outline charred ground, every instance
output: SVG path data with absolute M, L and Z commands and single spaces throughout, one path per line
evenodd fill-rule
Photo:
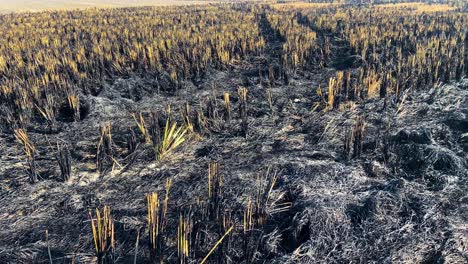
M 149 76 L 132 75 L 105 81 L 95 94 L 80 94 L 81 105 L 79 121 L 74 119 L 73 110 L 63 105 L 54 127 L 38 118 L 27 127 L 28 136 L 36 149 L 37 183 L 31 184 L 29 163 L 10 126 L 3 127 L 0 137 L 0 238 L 0 260 L 4 263 L 48 263 L 50 254 L 54 263 L 90 263 L 96 261 L 92 237 L 89 211 L 109 205 L 115 226 L 115 249 L 112 257 L 117 263 L 149 263 L 157 258 L 169 262 L 199 262 L 228 230 L 223 224 L 236 227 L 210 257 L 208 263 L 337 263 L 352 262 L 369 263 L 465 263 L 468 258 L 467 208 L 468 82 L 462 79 L 419 89 L 407 89 L 402 94 L 356 100 L 342 100 L 340 108 L 330 109 L 316 91 L 317 87 L 327 87 L 338 70 L 356 72 L 362 62 L 359 54 L 354 53 L 347 42 L 331 31 L 316 29 L 319 46 L 329 45 L 330 53 L 319 62 L 291 72 L 283 64 L 285 39 L 272 26 L 264 13 L 259 13 L 257 20 L 265 45 L 264 52 L 218 67 L 208 67 L 205 74 L 174 85 L 168 75 Z M 148 123 L 162 127 L 168 119 L 183 124 L 186 115 L 193 120 L 194 130 L 170 156 L 156 161 L 154 147 L 146 142 L 137 126 L 139 112 Z M 151 252 L 148 232 L 146 195 L 156 191 L 163 198 L 168 178 L 172 181 L 163 241 L 160 245 L 163 252 Z M 178 228 L 181 217 L 189 219 L 190 253 L 185 257 L 178 253 Z M 246 224 L 249 202 L 263 195 L 262 190 L 273 182 L 272 189 L 267 195 L 267 202 L 253 214 L 255 224 Z M 222 182 L 219 193 L 210 195 L 208 177 L 210 164 L 218 164 Z M 110 155 L 103 154 L 100 167 L 96 163 L 106 137 L 101 128 L 111 123 Z M 67 159 L 71 164 L 71 172 L 65 181 L 59 163 Z M 308 27 L 313 23 L 297 14 L 297 23 Z M 226 111 L 225 92 L 230 94 L 231 113 Z M 247 101 L 243 101 L 238 87 L 247 88 Z

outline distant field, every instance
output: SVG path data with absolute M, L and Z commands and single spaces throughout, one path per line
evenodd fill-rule
M 31 11 L 31 12 L 55 9 L 70 9 L 94 7 L 115 7 L 138 6 L 161 5 L 178 5 L 201 4 L 215 1 L 193 0 L 42 0 L 17 0 L 13 1 L 9 0 L 0 0 L 0 13 L 18 12 Z

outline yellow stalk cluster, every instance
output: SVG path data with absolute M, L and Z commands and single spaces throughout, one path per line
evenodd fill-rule
M 187 101 L 184 106 L 180 109 L 181 114 L 184 124 L 185 127 L 189 133 L 190 134 L 191 134 L 195 133 L 194 126 L 194 125 L 191 119 L 191 108 L 189 103 Z
M 287 211 L 292 205 L 288 202 L 279 202 L 284 198 L 284 194 L 280 194 L 275 196 L 272 193 L 278 179 L 278 172 L 269 167 L 264 174 L 259 174 L 257 177 L 257 187 L 255 195 L 249 199 L 245 208 L 244 207 L 243 222 L 243 229 L 244 233 L 247 233 L 255 228 L 266 224 L 269 216 L 281 212 Z
M 185 136 L 187 129 L 182 126 L 178 127 L 176 122 L 172 122 L 168 119 L 165 126 L 163 136 L 159 147 L 158 148 L 158 159 L 161 160 L 175 149 L 185 141 Z
M 29 168 L 28 172 L 29 176 L 29 179 L 31 183 L 36 183 L 38 180 L 38 176 L 36 170 L 35 160 L 35 156 L 36 148 L 34 144 L 29 138 L 29 137 L 24 129 L 19 128 L 14 130 L 14 135 L 16 139 L 23 147 L 24 152 L 27 158 L 27 160 Z
M 328 87 L 328 91 L 327 110 L 337 109 L 341 102 L 344 97 L 348 98 L 350 93 L 351 87 L 351 72 L 337 71 L 335 76 L 329 79 Z M 317 93 L 321 99 L 323 96 L 321 89 L 317 89 Z
M 231 106 L 230 97 L 230 93 L 226 92 L 223 95 L 224 102 L 225 114 L 225 120 L 229 121 L 231 118 Z
M 248 91 L 247 88 L 243 87 L 239 87 L 238 90 L 238 94 L 240 101 L 245 102 L 247 101 L 247 95 Z
M 159 235 L 159 227 L 160 227 L 159 223 L 160 221 L 159 216 L 160 204 L 157 193 L 152 193 L 148 195 L 147 194 L 148 216 L 148 225 L 150 229 L 149 234 L 150 246 L 152 250 L 155 250 L 157 246 L 157 239 Z
M 189 216 L 184 216 L 182 213 L 179 218 L 178 233 L 177 231 L 178 237 L 178 253 L 179 259 L 181 264 L 187 263 L 190 255 L 190 237 L 192 225 L 191 221 Z
M 162 253 L 162 242 L 164 238 L 163 236 L 167 222 L 167 217 L 169 197 L 170 190 L 172 186 L 172 179 L 167 179 L 165 187 L 165 195 L 164 199 L 162 203 L 162 207 L 157 193 L 151 193 L 146 196 L 147 202 L 147 217 L 150 246 L 150 251 L 153 258 L 157 257 L 156 255 Z
M 2 16 L 0 20 L 0 82 L 0 101 L 7 100 L 15 103 L 7 106 L 14 112 L 19 111 L 29 116 L 35 108 L 48 120 L 54 119 L 51 110 L 55 111 L 57 105 L 65 103 L 70 95 L 70 90 L 76 88 L 84 93 L 97 93 L 104 77 L 116 77 L 133 73 L 144 75 L 151 74 L 167 74 L 176 84 L 183 80 L 204 75 L 209 66 L 222 67 L 252 54 L 258 54 L 264 49 L 265 43 L 257 24 L 255 14 L 229 5 L 214 5 L 193 7 L 159 7 L 112 9 L 90 9 L 81 11 L 25 14 Z M 46 98 L 46 94 L 53 94 L 56 102 L 52 103 Z M 77 108 L 74 100 L 71 106 Z
M 185 126 L 178 126 L 177 123 L 170 118 L 171 111 L 169 105 L 167 111 L 169 117 L 167 117 L 165 125 L 162 131 L 158 131 L 160 130 L 158 123 L 159 121 L 155 113 L 152 114 L 152 122 L 151 126 L 146 122 L 143 113 L 136 114 L 132 114 L 133 118 L 135 121 L 139 130 L 148 144 L 153 144 L 157 159 L 161 160 L 167 156 L 185 141 L 187 132 L 194 130 L 189 115 L 182 112 L 182 117 L 183 117 Z M 188 104 L 186 110 L 186 111 L 190 111 Z
M 67 97 L 68 102 L 70 107 L 73 111 L 74 113 L 74 119 L 75 121 L 79 121 L 80 119 L 80 102 L 79 97 L 77 94 L 73 93 L 69 93 L 69 94 Z
M 36 149 L 34 145 L 29 138 L 25 130 L 23 129 L 15 129 L 14 132 L 15 137 L 20 144 L 23 145 L 26 156 L 30 159 L 31 159 L 35 156 L 34 155 Z
M 354 98 L 365 97 L 372 98 L 389 94 L 399 94 L 404 90 L 412 88 L 423 89 L 430 87 L 440 82 L 447 82 L 454 79 L 459 79 L 467 72 L 465 51 L 467 14 L 448 9 L 424 5 L 423 10 L 437 10 L 437 12 L 414 12 L 421 8 L 420 4 L 408 5 L 404 4 L 391 7 L 377 5 L 373 7 L 347 7 L 301 9 L 302 15 L 306 16 L 313 27 L 325 31 L 332 32 L 339 38 L 348 43 L 353 52 L 363 63 L 353 81 Z
M 147 125 L 142 113 L 140 112 L 138 116 L 136 114 L 132 114 L 132 116 L 134 119 L 137 125 L 139 130 L 144 137 L 146 143 L 152 143 L 151 137 L 149 133 Z
M 219 238 L 209 247 L 210 249 L 199 263 L 207 263 L 217 250 L 223 252 L 229 252 L 233 241 L 228 238 L 235 231 L 240 220 L 237 209 L 229 209 L 221 208 L 220 217 L 209 219 L 203 214 L 206 209 L 205 203 L 198 199 L 194 209 L 191 204 L 189 209 L 174 208 L 178 213 L 177 230 L 176 239 L 170 239 L 167 235 L 172 233 L 169 229 L 169 205 L 169 196 L 172 185 L 172 180 L 167 178 L 165 186 L 165 195 L 163 199 L 155 192 L 146 195 L 147 209 L 147 222 L 149 246 L 149 260 L 155 263 L 163 263 L 170 259 L 168 252 L 170 245 L 177 244 L 178 261 L 182 264 L 191 263 L 201 257 L 198 253 L 208 251 L 206 236 L 199 232 L 206 232 L 199 227 L 210 226 L 214 223 L 221 228 L 217 232 Z M 243 227 L 239 227 L 238 231 L 243 231 L 243 241 L 249 244 L 248 240 L 256 237 L 254 230 L 267 224 L 269 216 L 288 210 L 292 204 L 283 201 L 285 197 L 283 192 L 274 191 L 278 178 L 277 170 L 268 169 L 266 173 L 258 175 L 256 188 L 244 212 Z M 109 207 L 105 206 L 102 211 L 96 209 L 94 215 L 90 210 L 89 215 L 91 224 L 94 246 L 99 264 L 114 263 L 116 243 L 114 229 L 114 221 Z M 219 165 L 211 162 L 208 173 L 208 197 L 211 199 L 221 194 L 222 179 L 219 173 Z M 138 232 L 136 246 L 135 261 L 137 258 L 140 232 Z
M 239 87 L 237 93 L 238 91 L 239 103 L 239 114 L 241 118 L 241 128 L 244 135 L 244 137 L 246 137 L 248 132 L 248 122 L 247 103 L 247 96 L 248 92 L 247 88 L 243 87 Z
M 114 223 L 111 215 L 111 211 L 109 207 L 105 206 L 102 212 L 97 208 L 95 212 L 95 219 L 90 211 L 89 214 L 91 225 L 95 250 L 98 259 L 98 263 L 102 263 L 108 258 L 113 258 L 115 247 L 114 227 Z M 104 262 L 109 264 L 110 262 Z
M 283 63 L 288 69 L 293 70 L 297 68 L 303 67 L 313 62 L 319 52 L 320 48 L 317 43 L 317 34 L 308 27 L 300 25 L 293 13 L 277 13 L 271 12 L 266 16 L 273 29 L 277 31 L 285 41 L 283 45 Z

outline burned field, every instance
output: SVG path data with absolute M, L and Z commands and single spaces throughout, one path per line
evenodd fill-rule
M 300 3 L 292 4 L 226 4 L 185 7 L 152 7 L 12 14 L 0 16 L 0 94 L 0 263 L 466 263 L 468 259 L 468 167 L 467 160 L 468 138 L 468 55 L 468 14 L 447 6 L 418 4 L 363 7 Z

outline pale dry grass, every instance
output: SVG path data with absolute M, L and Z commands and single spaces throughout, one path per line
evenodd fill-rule
M 81 9 L 97 7 L 97 8 L 120 7 L 155 6 L 178 5 L 196 5 L 212 3 L 217 1 L 203 0 L 86 0 L 82 1 L 78 0 L 46 0 L 42 1 L 38 0 L 17 0 L 13 1 L 9 0 L 0 0 L 0 13 L 23 12 L 35 12 L 51 10 L 64 10 Z
M 277 10 L 284 11 L 292 9 L 301 9 L 320 8 L 324 8 L 334 6 L 341 5 L 341 3 L 319 3 L 299 2 L 290 2 L 286 3 L 282 3 L 272 4 L 272 7 L 276 9 Z
M 406 8 L 413 9 L 418 13 L 442 12 L 446 12 L 455 10 L 456 8 L 447 4 L 431 4 L 414 2 L 411 2 L 407 3 L 386 4 L 376 5 L 380 8 Z

